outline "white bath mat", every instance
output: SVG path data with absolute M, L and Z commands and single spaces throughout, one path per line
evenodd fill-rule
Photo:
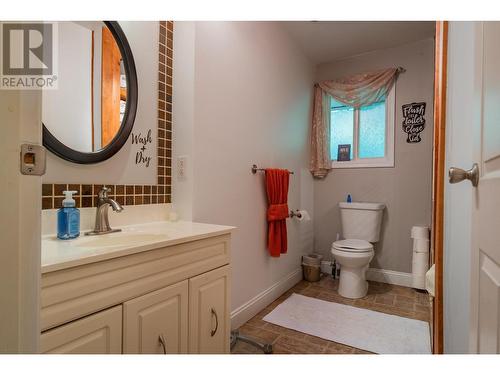
M 379 354 L 431 354 L 430 344 L 429 323 L 422 321 L 416 320 L 326 301 L 300 295 L 294 293 L 263 318 L 265 321 L 321 338 Z

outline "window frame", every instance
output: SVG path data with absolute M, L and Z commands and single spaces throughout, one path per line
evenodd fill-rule
M 332 168 L 336 169 L 353 168 L 387 168 L 394 167 L 394 163 L 395 123 L 395 112 L 396 108 L 395 97 L 395 84 L 389 92 L 385 101 L 385 109 L 386 116 L 385 123 L 386 127 L 385 148 L 385 156 L 381 158 L 358 158 L 359 136 L 359 123 L 360 111 L 355 109 L 354 111 L 353 132 L 353 142 L 352 147 L 353 159 L 349 161 L 340 161 L 332 160 Z

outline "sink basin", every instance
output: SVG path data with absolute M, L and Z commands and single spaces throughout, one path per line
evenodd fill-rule
M 147 243 L 151 243 L 163 241 L 168 239 L 168 236 L 164 234 L 136 233 L 122 233 L 110 234 L 88 237 L 82 237 L 73 244 L 76 247 L 92 248 L 97 247 L 113 247 L 130 246 Z
M 46 273 L 97 262 L 165 247 L 177 245 L 219 235 L 230 233 L 233 227 L 180 221 L 176 222 L 166 222 L 162 221 L 123 226 L 121 232 L 90 236 L 85 236 L 83 232 L 78 238 L 69 240 L 59 240 L 54 233 L 42 236 L 41 253 L 42 273 Z

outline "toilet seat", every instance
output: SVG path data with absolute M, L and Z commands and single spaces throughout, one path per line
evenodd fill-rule
M 369 242 L 364 240 L 354 239 L 347 239 L 343 240 L 335 241 L 332 245 L 332 250 L 342 251 L 343 252 L 358 253 L 362 253 L 369 252 L 373 251 L 373 245 Z

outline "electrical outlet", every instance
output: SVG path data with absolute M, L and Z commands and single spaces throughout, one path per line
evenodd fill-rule
M 177 159 L 177 176 L 179 180 L 183 180 L 186 179 L 187 157 L 188 156 L 179 156 Z

